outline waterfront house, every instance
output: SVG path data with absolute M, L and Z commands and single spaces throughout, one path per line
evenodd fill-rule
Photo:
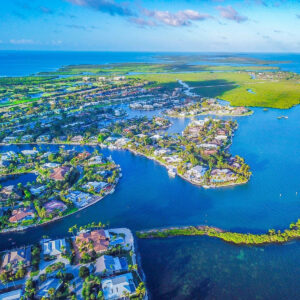
M 128 271 L 128 266 L 127 259 L 124 257 L 118 258 L 120 257 L 115 257 L 107 255 L 102 255 L 96 260 L 95 265 L 94 264 L 95 269 L 94 273 L 97 275 L 110 275 L 122 272 Z
M 237 177 L 235 173 L 228 169 L 213 169 L 211 172 L 211 181 L 214 182 L 223 182 L 232 181 L 236 179 L 237 179 Z
M 5 253 L 2 260 L 1 269 L 3 271 L 9 269 L 7 268 L 12 269 L 13 272 L 16 272 L 20 265 L 24 266 L 25 267 L 29 267 L 31 262 L 31 247 L 25 247 L 19 249 L 8 252 Z
M 9 219 L 9 222 L 13 223 L 17 223 L 25 221 L 34 219 L 35 218 L 35 214 L 33 210 L 29 208 L 17 208 L 19 209 L 15 209 L 12 211 L 12 215 Z
M 55 212 L 64 212 L 67 208 L 67 206 L 62 202 L 57 200 L 53 200 L 49 202 L 47 202 L 44 206 L 44 207 L 46 210 L 47 215 L 49 215 Z
M 131 273 L 128 273 L 120 275 L 111 278 L 103 279 L 102 284 L 102 288 L 105 300 L 115 300 L 124 298 L 124 294 L 130 293 L 129 294 L 131 295 L 135 293 L 136 289 L 133 279 L 133 277 Z
M 197 180 L 198 181 L 203 179 L 205 172 L 206 174 L 207 168 L 200 165 L 198 165 L 187 171 L 187 173 L 188 177 L 193 180 Z
M 30 156 L 35 157 L 38 153 L 38 151 L 36 150 L 24 150 L 20 152 L 25 156 Z
M 66 248 L 66 240 L 64 239 L 59 239 L 55 240 L 47 240 L 42 243 L 43 255 L 56 256 L 60 255 L 65 252 Z
M 83 207 L 89 204 L 93 199 L 93 195 L 79 191 L 71 191 L 66 197 L 67 199 L 71 201 L 78 207 Z
M 93 189 L 94 192 L 98 193 L 108 185 L 108 183 L 104 182 L 88 182 L 87 184 L 82 187 L 88 190 Z
M 59 166 L 61 167 L 54 168 L 51 173 L 50 178 L 56 181 L 61 181 L 65 180 L 66 173 L 67 174 L 70 170 L 71 168 L 67 166 Z
M 89 232 L 82 232 L 78 235 L 76 236 L 75 243 L 75 248 L 79 249 L 83 249 L 88 253 L 94 251 L 97 253 L 101 253 L 106 252 L 109 246 L 109 235 L 105 230 L 101 229 L 98 230 L 94 230 Z M 93 245 L 90 248 L 89 245 Z M 80 253 L 79 256 L 81 255 Z
M 76 136 L 74 136 L 71 140 L 71 142 L 77 143 L 81 143 L 83 141 L 83 137 L 80 135 Z

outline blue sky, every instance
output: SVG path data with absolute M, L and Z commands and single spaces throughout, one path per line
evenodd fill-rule
M 168 0 L 160 1 L 154 0 L 150 1 L 142 0 L 131 1 L 105 0 L 11 0 L 1 1 L 0 20 L 0 50 L 71 50 L 78 51 L 82 50 L 99 51 L 153 51 L 238 52 L 300 52 L 300 0 L 295 1 L 283 0 L 242 0 L 238 1 L 216 0 L 196 0 L 174 1 Z

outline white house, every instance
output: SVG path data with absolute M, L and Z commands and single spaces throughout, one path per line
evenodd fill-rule
M 133 279 L 132 275 L 131 273 L 128 273 L 114 277 L 105 279 L 102 282 L 102 288 L 105 300 L 113 300 L 122 299 L 126 293 L 132 294 L 135 293 L 136 289 Z
M 59 239 L 55 240 L 48 240 L 44 242 L 43 243 L 42 248 L 43 246 L 43 253 L 44 255 L 57 256 L 61 254 L 65 251 L 66 247 L 66 243 L 65 239 Z

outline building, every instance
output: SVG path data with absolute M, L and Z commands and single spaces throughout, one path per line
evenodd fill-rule
M 51 173 L 50 178 L 56 181 L 61 181 L 65 180 L 66 173 L 67 174 L 70 170 L 71 168 L 67 166 L 59 166 L 61 167 L 54 168 Z
M 12 211 L 12 215 L 9 219 L 9 222 L 14 223 L 16 223 L 24 221 L 31 220 L 35 218 L 35 214 L 33 210 L 29 208 L 18 208 L 20 209 L 15 209 Z
M 47 215 L 58 211 L 61 212 L 65 211 L 67 208 L 67 207 L 63 202 L 56 200 L 52 200 L 44 205 L 45 210 L 46 208 Z
M 109 184 L 105 182 L 88 182 L 87 184 L 82 187 L 88 190 L 93 188 L 94 192 L 99 193 L 101 193 L 99 192 Z
M 86 252 L 92 252 L 93 250 L 97 253 L 101 253 L 107 251 L 107 250 L 109 246 L 109 235 L 105 230 L 101 229 L 97 230 L 95 230 L 88 232 L 83 232 L 78 235 L 75 240 L 75 244 L 77 248 L 86 249 Z M 88 247 L 88 245 L 92 245 L 92 248 Z
M 61 255 L 66 249 L 66 240 L 64 239 L 58 239 L 56 240 L 48 240 L 44 242 L 43 242 L 42 246 L 44 255 L 55 256 Z
M 105 279 L 102 282 L 102 288 L 105 300 L 115 300 L 124 298 L 124 294 L 134 294 L 136 290 L 132 275 L 131 273 L 128 273 L 114 277 Z
M 9 252 L 5 253 L 5 255 L 3 256 L 1 268 L 2 270 L 7 269 L 8 266 L 12 267 L 13 270 L 17 270 L 21 263 L 24 267 L 28 267 L 30 266 L 31 258 L 31 247 L 25 247 L 27 248 L 22 248 Z
M 207 170 L 208 169 L 200 165 L 198 165 L 194 167 L 187 171 L 188 176 L 193 179 L 197 180 L 201 180 L 202 179 L 204 175 Z
M 102 255 L 96 260 L 95 265 L 95 274 L 102 275 L 110 275 L 122 272 L 128 271 L 128 266 L 127 259 L 124 257 L 118 258 L 120 257 L 115 257 L 107 255 Z

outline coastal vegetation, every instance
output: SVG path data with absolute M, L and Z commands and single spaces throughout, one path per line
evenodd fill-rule
M 247 233 L 242 233 L 227 231 L 215 227 L 205 226 L 197 226 L 177 227 L 162 229 L 157 229 L 145 231 L 140 231 L 136 233 L 137 237 L 142 239 L 149 238 L 166 238 L 178 236 L 207 236 L 217 238 L 229 243 L 239 245 L 260 246 L 270 244 L 279 244 L 286 243 L 290 241 L 300 239 L 300 219 L 296 222 L 290 224 L 288 229 L 283 230 L 283 231 L 271 229 L 266 233 L 259 234 Z

